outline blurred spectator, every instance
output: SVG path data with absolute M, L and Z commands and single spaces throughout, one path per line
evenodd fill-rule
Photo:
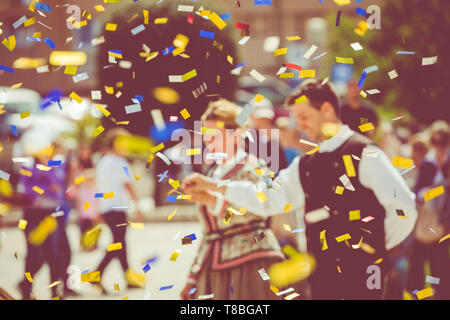
M 372 107 L 362 102 L 362 97 L 360 94 L 361 90 L 358 86 L 356 80 L 350 80 L 347 85 L 347 94 L 345 103 L 341 106 L 341 119 L 343 123 L 349 125 L 350 128 L 356 132 L 360 133 L 369 137 L 373 138 L 379 122 L 378 117 L 376 113 Z M 372 123 L 375 128 L 375 130 L 365 131 L 367 132 L 362 132 L 358 127 L 362 124 L 368 122 Z
M 131 199 L 137 204 L 138 199 L 131 185 L 129 176 L 127 174 L 130 164 L 125 158 L 126 152 L 118 146 L 116 139 L 122 136 L 128 135 L 127 130 L 120 128 L 109 129 L 106 138 L 106 146 L 108 150 L 104 156 L 99 160 L 96 166 L 96 178 L 98 191 L 105 194 L 111 194 L 106 198 L 102 198 L 100 202 L 100 210 L 103 220 L 109 228 L 113 237 L 113 243 L 121 243 L 121 250 L 107 251 L 99 265 L 96 269 L 102 274 L 113 258 L 119 259 L 122 268 L 129 287 L 142 287 L 144 279 L 143 275 L 133 272 L 129 267 L 127 258 L 126 232 L 128 223 L 127 216 L 127 211 L 129 203 Z M 138 218 L 141 222 L 143 218 L 142 213 L 138 209 Z M 106 291 L 99 282 L 98 286 L 104 294 Z
M 414 189 L 417 199 L 416 199 L 419 210 L 419 215 L 414 234 L 413 242 L 411 246 L 410 257 L 410 268 L 408 276 L 408 291 L 419 290 L 423 289 L 425 284 L 425 278 L 424 265 L 428 261 L 430 270 L 430 274 L 426 274 L 439 279 L 439 284 L 434 286 L 436 299 L 450 299 L 450 293 L 449 272 L 450 268 L 449 247 L 449 241 L 444 241 L 438 244 L 439 239 L 449 232 L 449 228 L 450 224 L 448 212 L 449 188 L 449 169 L 450 156 L 449 152 L 450 134 L 449 129 L 447 124 L 435 123 L 431 129 L 431 146 L 432 148 L 420 165 L 417 180 L 415 184 Z M 428 191 L 439 186 L 444 186 L 446 193 L 426 202 L 423 195 Z

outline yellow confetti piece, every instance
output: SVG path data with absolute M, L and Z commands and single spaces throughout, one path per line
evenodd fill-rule
M 144 24 L 148 25 L 149 21 L 149 10 L 145 10 L 145 9 L 143 10 Z
M 318 146 L 313 149 L 305 153 L 308 155 L 310 155 L 316 152 L 320 149 L 320 146 Z
M 368 29 L 368 25 L 366 21 L 360 21 L 357 26 L 354 30 L 355 33 L 361 36 L 365 36 L 364 35 Z
M 170 178 L 169 177 L 169 182 L 168 180 L 169 185 L 170 185 L 175 189 L 179 188 L 181 185 L 180 181 L 178 180 L 174 180 Z
M 92 133 L 93 136 L 96 137 L 102 133 L 104 131 L 104 127 L 100 125 L 100 126 L 97 127 Z
M 118 125 L 128 125 L 129 123 L 129 121 L 119 121 L 115 123 Z
M 274 292 L 275 294 L 279 292 L 279 289 L 273 285 L 271 283 L 270 285 L 270 290 Z
M 87 25 L 87 20 L 83 20 L 81 21 L 74 21 L 73 24 L 74 28 L 81 28 Z
M 28 236 L 28 240 L 31 244 L 36 245 L 41 245 L 46 240 L 49 235 L 55 231 L 57 227 L 57 223 L 56 219 L 52 216 L 47 216 Z
M 325 237 L 326 230 L 322 230 L 320 233 L 320 240 L 322 244 L 322 251 L 324 251 L 328 249 L 328 246 L 326 240 L 326 235 Z
M 392 163 L 394 166 L 402 168 L 407 169 L 412 167 L 414 163 L 413 159 L 410 159 L 398 156 L 394 156 L 392 160 Z
M 61 283 L 61 281 L 56 281 L 54 282 L 49 285 L 48 284 L 48 288 L 51 288 Z
M 148 163 L 151 163 L 155 157 L 153 154 L 150 154 L 148 159 L 147 160 Z
M 28 223 L 28 221 L 24 219 L 20 219 L 18 224 L 18 228 L 22 230 L 25 230 Z
M 151 148 L 150 151 L 152 153 L 156 153 L 161 150 L 164 149 L 165 145 L 164 147 L 164 143 L 161 143 Z
M 343 273 L 342 272 L 339 266 L 337 266 L 337 269 L 339 273 Z
M 27 111 L 20 113 L 20 118 L 23 119 L 28 118 L 26 117 L 30 116 L 30 111 Z
M 227 24 L 226 23 L 221 17 L 214 12 L 209 15 L 209 17 L 210 21 L 215 25 L 221 30 L 226 27 Z
M 374 264 L 378 264 L 382 262 L 383 260 L 383 258 L 381 258 L 377 259 L 375 262 L 374 260 Z
M 358 220 L 360 220 L 360 210 L 352 210 L 354 211 L 349 211 L 349 221 Z
M 107 246 L 107 250 L 108 252 L 113 251 L 121 250 L 122 248 L 122 244 L 121 242 L 117 242 L 117 243 L 110 244 Z
M 78 68 L 77 66 L 73 66 L 67 65 L 64 72 L 65 74 L 74 75 L 77 73 L 77 68 Z
M 256 194 L 257 197 L 260 202 L 264 202 L 268 200 L 267 199 L 264 193 L 265 192 L 260 192 Z
M 91 205 L 89 201 L 88 201 L 84 204 L 83 208 L 86 212 L 90 207 Z
M 190 115 L 187 109 L 185 107 L 184 109 L 180 111 L 180 113 L 184 119 L 186 119 L 190 118 Z
M 421 290 L 417 292 L 416 293 L 417 298 L 420 300 L 430 297 L 434 295 L 432 288 L 427 288 L 422 290 Z
M 362 244 L 361 242 L 361 249 L 370 254 L 374 254 L 376 251 L 373 247 L 368 244 L 363 242 Z
M 118 284 L 114 284 L 114 291 L 119 291 L 119 285 Z
M 24 26 L 27 27 L 36 23 L 36 21 L 37 21 L 35 17 L 33 17 L 28 19 L 24 22 Z
M 169 221 L 173 218 L 176 213 L 177 209 L 175 209 L 168 217 L 168 221 Z
M 197 77 L 197 73 L 196 69 L 194 69 L 190 71 L 185 74 L 181 77 L 183 82 L 184 82 L 195 77 L 196 75 Z
M 292 203 L 288 203 L 290 204 L 285 204 L 284 208 L 284 212 L 290 211 L 292 209 L 293 205 Z
M 290 284 L 295 283 L 302 280 L 306 278 L 314 271 L 315 267 L 315 258 L 311 255 L 296 252 L 290 255 L 290 259 L 271 265 L 268 271 L 268 274 L 270 278 L 270 282 L 277 287 L 283 287 Z
M 340 242 L 351 239 L 351 237 L 347 232 L 346 234 L 339 236 L 335 238 L 337 242 Z
M 343 194 L 345 188 L 341 186 L 337 186 L 335 190 L 335 193 L 341 195 Z
M 283 224 L 284 229 L 289 232 L 293 231 L 292 230 L 290 226 L 291 225 Z
M 291 300 L 299 296 L 300 296 L 300 294 L 293 292 L 295 293 L 293 293 L 289 295 L 284 297 L 285 300 Z
M 437 187 L 432 189 L 424 194 L 424 198 L 425 202 L 427 202 L 438 196 L 443 195 L 445 191 L 443 185 L 441 185 Z
M 282 73 L 278 76 L 280 76 L 280 78 L 294 78 L 294 73 Z
M 288 48 L 281 48 L 274 51 L 274 56 L 278 56 L 283 55 L 287 53 Z
M 299 36 L 286 36 L 286 38 L 288 41 L 292 41 L 299 40 L 302 38 Z
M 211 11 L 209 10 L 200 10 L 200 16 L 205 16 L 209 17 L 211 15 Z
M 362 236 L 358 244 L 354 245 L 352 245 L 352 248 L 355 249 L 359 249 L 361 247 L 363 238 Z
M 140 180 L 141 178 L 139 175 L 135 174 L 134 176 L 136 180 Z
M 194 155 L 201 154 L 201 148 L 197 148 L 193 149 L 186 149 L 186 155 Z
M 16 40 L 14 35 L 13 35 L 6 38 L 2 41 L 2 43 L 8 50 L 12 52 L 15 48 L 16 46 Z
M 192 198 L 192 195 L 179 195 L 178 194 L 177 199 L 185 200 L 188 200 Z
M 336 61 L 337 63 L 348 64 L 352 64 L 354 63 L 353 58 L 349 57 L 351 58 L 340 57 L 336 57 Z
M 117 24 L 109 23 L 107 23 L 105 27 L 105 30 L 108 31 L 116 31 L 117 27 Z
M 372 123 L 368 122 L 370 123 L 366 123 L 358 126 L 358 128 L 359 128 L 361 132 L 365 132 L 368 131 L 373 130 L 375 129 Z
M 85 176 L 83 175 L 80 176 L 74 179 L 74 183 L 78 185 L 79 184 L 85 181 Z
M 440 243 L 450 238 L 450 233 L 440 239 L 439 242 Z
M 122 300 L 128 300 L 129 299 L 127 295 L 126 297 L 122 298 Z
M 101 280 L 101 272 L 99 271 L 91 271 L 93 272 L 82 273 L 81 276 L 81 282 L 100 282 Z
M 35 282 L 34 281 L 32 278 L 31 274 L 28 272 L 26 272 L 25 275 L 26 279 L 31 283 Z
M 142 223 L 128 221 L 130 225 L 133 229 L 135 229 L 139 230 L 144 229 L 144 224 Z
M 36 186 L 32 186 L 34 187 L 31 189 L 37 193 L 42 195 L 44 192 L 44 190 Z
M 108 51 L 108 55 L 115 58 L 122 59 L 123 57 L 121 53 L 116 52 Z
M 295 100 L 295 104 L 300 104 L 306 101 L 307 99 L 308 98 L 304 95 L 301 96 Z
M 107 117 L 112 114 L 107 110 L 107 109 L 102 106 L 98 104 L 96 107 L 105 117 Z
M 255 102 L 260 102 L 264 99 L 264 95 L 258 94 L 257 94 L 254 99 Z
M 32 176 L 32 172 L 22 168 L 20 170 L 20 174 L 25 176 L 30 177 Z
M 36 167 L 38 170 L 43 171 L 49 171 L 53 168 L 44 165 L 38 164 L 37 163 Z
M 79 103 L 79 104 L 83 102 L 83 99 L 80 97 L 79 96 L 77 93 L 73 92 L 68 96 L 72 99 Z
M 299 73 L 299 78 L 311 77 L 315 77 L 315 69 L 308 69 L 306 70 L 300 70 Z
M 176 261 L 181 252 L 181 250 L 177 249 L 172 253 L 172 254 L 170 258 L 171 261 Z
M 363 98 L 366 98 L 367 97 L 367 93 L 362 90 L 361 89 L 360 94 Z
M 35 38 L 42 38 L 42 33 L 40 32 L 36 32 L 31 35 Z
M 101 5 L 95 5 L 94 7 L 97 12 L 101 12 L 105 11 L 105 8 Z
M 412 294 L 405 290 L 403 292 L 403 300 L 413 300 L 413 298 Z
M 352 157 L 349 155 L 342 155 L 343 159 L 346 170 L 347 176 L 350 177 L 354 177 L 356 176 L 356 172 L 354 166 L 353 167 Z
M 109 199 L 114 197 L 114 192 L 110 192 L 108 193 L 104 193 L 103 196 L 104 199 Z
M 168 19 L 167 17 L 163 17 L 161 18 L 157 18 L 154 20 L 154 24 L 163 24 L 167 23 Z

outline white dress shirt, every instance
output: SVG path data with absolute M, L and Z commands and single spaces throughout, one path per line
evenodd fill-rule
M 415 195 L 409 189 L 401 175 L 393 166 L 382 150 L 375 146 L 368 146 L 363 150 L 358 171 L 358 177 L 361 184 L 365 187 L 372 190 L 380 204 L 385 208 L 386 215 L 385 220 L 385 243 L 388 250 L 401 243 L 412 232 L 418 215 L 415 203 Z M 269 188 L 263 183 L 257 185 L 248 181 L 233 181 L 228 184 L 225 194 L 217 194 L 216 207 L 220 207 L 225 198 L 232 205 L 239 207 L 250 208 L 256 214 L 263 216 L 271 216 L 285 213 L 284 208 L 286 204 L 292 204 L 292 210 L 301 210 L 304 215 L 305 195 L 299 178 L 299 167 L 300 155 L 292 161 L 288 168 L 281 170 L 274 182 L 281 186 Z M 348 139 L 355 133 L 347 125 L 343 125 L 338 133 L 331 138 L 322 142 L 318 152 L 332 152 L 342 145 Z M 267 201 L 261 203 L 256 194 L 262 191 L 266 195 Z M 402 209 L 407 218 L 398 217 L 395 209 Z

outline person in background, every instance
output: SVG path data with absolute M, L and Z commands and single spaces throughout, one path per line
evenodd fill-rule
M 206 192 L 192 193 L 192 201 L 199 204 L 199 213 L 204 232 L 198 253 L 191 268 L 187 283 L 181 293 L 181 299 L 188 299 L 197 296 L 214 294 L 213 299 L 224 300 L 272 300 L 278 297 L 271 291 L 269 282 L 262 280 L 258 271 L 262 269 L 268 270 L 271 265 L 283 260 L 283 254 L 277 241 L 268 224 L 268 219 L 261 217 L 250 206 L 245 214 L 236 214 L 240 207 L 232 207 L 237 211 L 230 215 L 228 210 L 230 206 L 225 201 L 216 201 L 216 195 Z M 205 145 L 210 153 L 227 153 L 227 158 L 220 163 L 216 163 L 207 174 L 211 177 L 215 175 L 218 179 L 247 180 L 255 182 L 265 182 L 262 174 L 257 175 L 256 170 L 268 171 L 268 169 L 261 160 L 252 155 L 245 152 L 242 134 L 242 127 L 235 122 L 242 109 L 238 106 L 226 100 L 222 99 L 211 103 L 201 118 L 203 127 L 210 129 L 211 133 L 205 133 L 203 137 Z M 223 123 L 222 127 L 217 126 L 219 121 Z M 183 184 L 185 191 L 187 186 Z
M 138 200 L 135 192 L 132 187 L 130 178 L 127 173 L 130 166 L 129 162 L 125 158 L 127 152 L 118 146 L 117 139 L 123 136 L 129 135 L 125 129 L 119 128 L 109 129 L 106 135 L 106 143 L 107 151 L 97 164 L 95 170 L 98 193 L 103 193 L 103 198 L 100 199 L 100 210 L 103 220 L 109 228 L 113 237 L 113 243 L 121 243 L 121 249 L 106 252 L 98 267 L 94 270 L 100 271 L 102 275 L 105 269 L 114 258 L 119 259 L 122 268 L 129 288 L 138 287 L 142 287 L 144 280 L 143 275 L 136 273 L 129 268 L 127 257 L 126 232 L 128 223 L 127 214 L 127 209 L 132 199 L 136 205 Z M 138 220 L 143 222 L 143 214 L 138 210 L 137 212 Z M 97 287 L 104 293 L 107 293 L 102 285 L 98 283 Z
M 348 82 L 347 87 L 346 101 L 342 104 L 341 111 L 341 118 L 342 122 L 350 127 L 354 131 L 362 134 L 370 138 L 373 138 L 379 123 L 378 117 L 376 113 L 371 106 L 363 103 L 361 93 L 360 95 L 361 90 L 358 86 L 357 82 L 353 79 Z M 363 132 L 358 127 L 363 124 L 368 122 L 372 123 L 375 128 L 374 130 Z
M 450 132 L 447 124 L 436 123 L 431 127 L 430 150 L 420 165 L 417 180 L 413 189 L 416 194 L 417 204 L 419 211 L 419 216 L 415 230 L 410 252 L 410 269 L 408 275 L 408 284 L 407 288 L 410 293 L 424 289 L 425 282 L 432 283 L 435 291 L 434 299 L 450 299 L 450 271 L 449 240 L 438 243 L 442 237 L 449 233 L 450 229 L 449 210 L 449 176 L 450 156 L 449 152 L 450 140 Z M 440 186 L 444 187 L 444 193 L 432 199 L 424 199 L 428 191 Z M 430 273 L 425 275 L 440 279 L 438 283 L 425 279 L 424 266 L 428 260 Z

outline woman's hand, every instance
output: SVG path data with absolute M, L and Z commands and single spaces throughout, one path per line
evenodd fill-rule
M 189 294 L 190 290 L 196 287 L 197 286 L 193 283 L 187 283 L 180 294 L 182 300 L 189 300 L 192 295 L 193 294 Z

